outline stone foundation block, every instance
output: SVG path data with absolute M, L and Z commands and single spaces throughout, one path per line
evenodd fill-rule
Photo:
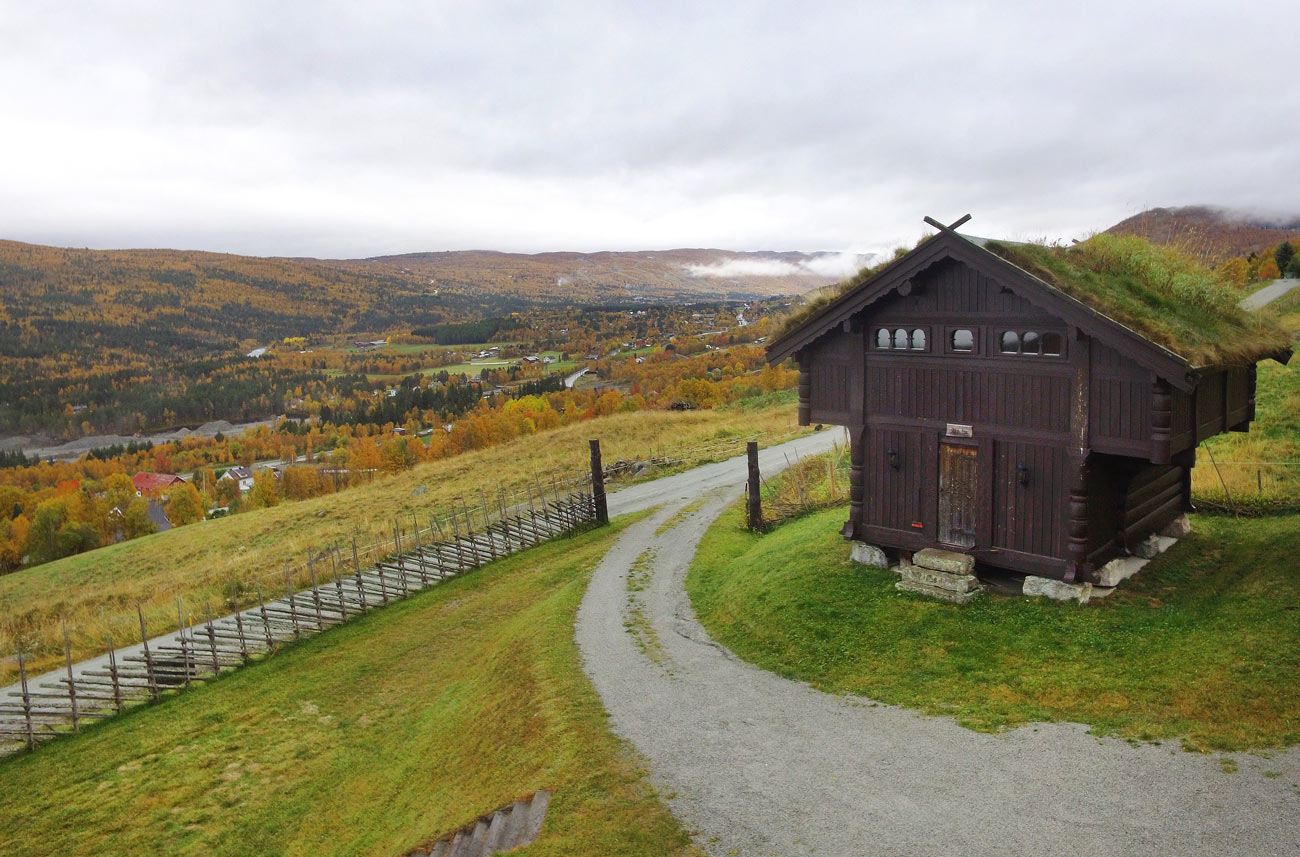
M 1032 597 L 1045 597 L 1060 601 L 1076 601 L 1082 604 L 1087 602 L 1091 596 L 1092 584 L 1086 583 L 1073 584 L 1054 579 L 1030 575 L 1025 577 L 1023 585 L 1023 594 Z
M 959 593 L 968 592 L 978 589 L 980 585 L 976 577 L 972 574 L 956 574 L 905 564 L 899 566 L 898 571 L 902 580 L 930 587 Z
M 889 562 L 883 550 L 875 545 L 854 540 L 851 551 L 851 560 L 861 564 L 889 568 Z
M 982 592 L 982 587 L 970 591 L 962 592 L 930 586 L 926 584 L 904 579 L 895 583 L 896 588 L 958 604 L 965 604 L 972 600 Z
M 913 565 L 937 571 L 960 575 L 967 575 L 973 572 L 975 559 L 971 555 L 931 548 L 927 548 L 915 553 L 912 560 Z
M 1160 531 L 1160 535 L 1168 538 L 1179 539 L 1184 537 L 1190 534 L 1192 530 L 1191 522 L 1186 514 L 1182 514 L 1173 520 Z
M 1098 586 L 1107 587 L 1113 587 L 1135 574 L 1148 564 L 1149 560 L 1134 556 L 1117 558 L 1108 562 L 1098 570 Z

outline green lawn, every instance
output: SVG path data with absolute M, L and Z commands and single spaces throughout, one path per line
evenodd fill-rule
M 1095 732 L 1140 740 L 1183 739 L 1190 749 L 1239 750 L 1300 744 L 1300 571 L 1293 562 L 1300 514 L 1244 519 L 1203 515 L 1193 519 L 1196 531 L 1105 599 L 1082 606 L 990 594 L 963 608 L 897 591 L 893 573 L 850 563 L 847 544 L 837 533 L 848 510 L 839 508 L 796 519 L 761 537 L 744 532 L 740 507 L 726 513 L 704 538 L 686 585 L 702 624 L 725 646 L 759 666 L 830 692 L 852 693 L 934 714 L 946 714 L 972 729 L 993 730 L 1044 719 L 1087 723 Z
M 626 521 L 609 528 L 554 542 L 490 566 L 292 647 L 212 684 L 115 718 L 22 756 L 0 761 L 0 841 L 5 855 L 352 855 L 393 857 L 540 787 L 555 789 L 542 835 L 524 854 L 537 855 L 687 854 L 687 837 L 648 786 L 628 750 L 608 731 L 606 715 L 580 667 L 571 627 L 590 572 Z

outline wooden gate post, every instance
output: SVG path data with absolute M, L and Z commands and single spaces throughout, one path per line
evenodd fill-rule
M 760 489 L 760 475 L 758 459 L 758 443 L 750 440 L 747 444 L 748 471 L 747 494 L 747 521 L 748 527 L 751 531 L 758 532 L 763 529 Z
M 592 488 L 597 524 L 604 525 L 609 523 L 608 509 L 604 481 L 600 447 L 598 438 L 589 441 L 591 456 L 591 470 Z

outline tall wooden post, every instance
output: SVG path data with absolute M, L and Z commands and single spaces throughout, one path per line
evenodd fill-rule
M 608 507 L 605 489 L 600 447 L 598 439 L 589 440 L 591 455 L 591 473 L 593 497 L 597 524 L 604 525 L 609 523 Z
M 763 529 L 760 489 L 760 474 L 758 458 L 758 443 L 750 440 L 747 444 L 748 471 L 747 492 L 747 520 L 748 528 L 755 533 Z

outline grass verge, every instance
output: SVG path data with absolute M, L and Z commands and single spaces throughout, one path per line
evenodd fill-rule
M 779 400 L 757 410 L 736 408 L 682 412 L 642 412 L 617 414 L 438 461 L 340 493 L 200 523 L 95 550 L 0 577 L 0 667 L 0 684 L 16 680 L 16 664 L 8 659 L 20 646 L 31 655 L 28 668 L 37 673 L 62 664 L 62 621 L 70 627 L 74 660 L 103 653 L 106 636 L 119 646 L 139 641 L 135 604 L 141 603 L 151 635 L 175 630 L 178 597 L 191 615 L 203 616 L 206 603 L 219 610 L 254 604 L 259 582 L 269 595 L 284 583 L 280 571 L 286 563 L 301 564 L 310 550 L 345 543 L 357 530 L 362 544 L 391 538 L 394 517 L 409 526 L 411 513 L 445 512 L 457 496 L 476 507 L 481 485 L 491 495 L 499 480 L 510 484 L 560 467 L 577 469 L 588 465 L 588 438 L 600 438 L 605 461 L 667 454 L 690 450 L 690 466 L 743 453 L 745 439 L 758 436 L 765 445 L 797 432 L 794 409 Z
M 556 789 L 541 838 L 525 852 L 531 855 L 687 854 L 687 837 L 643 780 L 642 773 L 607 727 L 607 716 L 581 669 L 571 629 L 589 574 L 627 520 L 615 526 L 551 543 L 494 564 L 304 642 L 212 684 L 110 720 L 24 756 L 0 761 L 0 836 L 7 857 L 30 855 L 396 855 L 539 787 Z
M 846 544 L 837 532 L 847 510 L 840 508 L 798 518 L 761 537 L 743 530 L 743 509 L 728 510 L 704 537 L 686 584 L 701 622 L 720 643 L 759 666 L 830 692 L 859 694 L 887 703 L 950 716 L 971 729 L 994 731 L 1034 721 L 1072 721 L 1088 724 L 1095 733 L 1146 741 L 1181 738 L 1190 750 L 1237 750 L 1300 744 L 1300 589 L 1290 562 L 1300 514 L 1243 520 L 1214 516 L 1197 516 L 1193 533 L 1106 599 L 1083 606 L 989 595 L 963 608 L 897 592 L 893 573 L 850 563 Z

